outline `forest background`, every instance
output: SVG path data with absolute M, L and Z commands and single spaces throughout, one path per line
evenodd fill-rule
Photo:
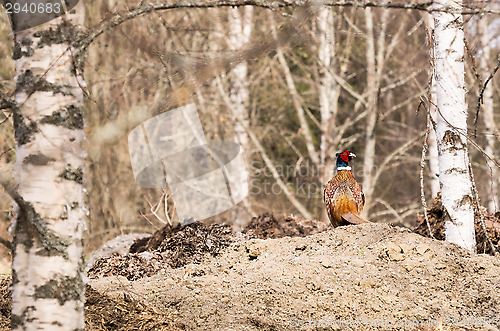
M 336 152 L 348 148 L 359 156 L 353 163 L 354 173 L 367 195 L 366 217 L 375 222 L 390 222 L 410 227 L 415 225 L 418 213 L 422 213 L 420 178 L 422 148 L 426 129 L 430 126 L 426 112 L 432 112 L 432 64 L 430 60 L 432 32 L 428 13 L 398 9 L 339 7 L 322 10 L 313 6 L 309 8 L 267 10 L 259 8 L 231 8 L 185 9 L 153 13 L 127 22 L 104 33 L 89 48 L 85 64 L 86 98 L 84 112 L 88 156 L 84 174 L 88 213 L 86 251 L 91 252 L 113 237 L 130 232 L 152 232 L 170 222 L 177 222 L 174 203 L 167 189 L 144 189 L 134 182 L 126 135 L 143 120 L 185 104 L 196 103 L 207 140 L 237 141 L 243 147 L 247 166 L 250 194 L 246 201 L 232 210 L 210 219 L 217 222 L 226 221 L 240 228 L 254 216 L 266 212 L 306 217 L 326 222 L 321 188 L 332 175 Z M 493 159 L 498 160 L 498 93 L 499 78 L 493 74 L 498 67 L 498 48 L 499 24 L 494 15 L 470 16 L 464 17 L 467 46 L 466 77 L 470 138 Z M 491 211 L 498 211 L 498 175 L 479 149 L 469 144 L 470 159 L 481 201 Z M 13 39 L 7 17 L 3 11 L 0 15 L 0 88 L 10 93 L 15 89 L 14 64 L 12 57 Z M 119 9 L 136 6 L 134 1 L 85 1 L 87 26 L 95 26 Z M 9 112 L 1 112 L 0 117 L 0 162 L 9 165 L 15 161 L 13 122 Z M 440 191 L 437 176 L 437 153 L 431 134 L 423 181 L 425 196 L 428 201 Z M 7 239 L 12 210 L 10 198 L 0 191 L 0 237 Z M 476 123 L 476 115 L 480 95 L 485 97 Z M 489 92 L 482 89 L 489 76 Z M 482 2 L 470 2 L 470 6 L 485 6 Z M 498 6 L 499 2 L 491 1 L 489 6 Z

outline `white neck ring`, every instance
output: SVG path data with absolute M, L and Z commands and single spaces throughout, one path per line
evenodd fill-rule
M 337 167 L 337 170 L 351 170 L 351 167 L 350 166 L 347 166 L 343 167 Z

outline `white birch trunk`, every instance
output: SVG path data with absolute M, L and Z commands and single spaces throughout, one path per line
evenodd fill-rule
M 438 177 L 439 171 L 437 142 L 436 137 L 436 133 L 433 127 L 432 127 L 429 133 L 428 141 L 429 159 L 429 176 L 430 180 L 431 194 L 432 198 L 435 198 L 440 191 L 439 179 Z M 436 95 L 436 84 L 434 72 L 432 72 L 433 77 L 430 89 L 430 98 L 429 109 L 430 115 L 433 121 L 436 122 L 437 114 L 436 106 L 437 102 Z M 434 28 L 434 23 L 432 15 L 426 13 L 426 24 L 431 34 L 433 34 Z M 435 68 L 431 68 L 432 71 Z
M 17 83 L 15 99 L 21 108 L 14 110 L 14 120 L 16 143 L 15 179 L 18 186 L 18 195 L 15 200 L 18 205 L 14 231 L 12 274 L 12 330 L 84 330 L 84 315 L 83 298 L 84 294 L 82 236 L 85 225 L 84 218 L 82 181 L 84 154 L 82 146 L 85 139 L 82 114 L 83 94 L 80 86 L 83 82 L 80 70 L 73 65 L 71 42 L 81 30 L 83 22 L 83 6 L 81 2 L 76 8 L 76 13 L 58 18 L 48 23 L 15 34 L 14 56 L 17 73 Z
M 485 151 L 492 159 L 498 159 L 495 147 L 495 138 L 496 126 L 494 118 L 493 85 L 491 81 L 486 87 L 483 96 L 483 100 L 484 102 L 481 115 L 483 118 L 486 129 L 486 144 Z M 487 79 L 490 73 L 490 69 L 488 65 L 491 56 L 490 41 L 488 32 L 489 20 L 489 16 L 485 16 L 479 19 L 478 31 L 481 42 L 481 47 L 482 53 L 479 59 L 479 67 L 483 77 L 483 83 Z M 498 210 L 498 194 L 499 176 L 498 169 L 494 163 L 490 160 L 486 159 L 488 167 L 488 176 L 490 180 L 487 191 L 488 197 L 488 211 L 492 213 Z
M 443 205 L 450 217 L 445 222 L 445 239 L 471 250 L 475 249 L 474 215 L 472 201 L 471 185 L 468 167 L 469 160 L 467 146 L 467 140 L 464 136 L 467 132 L 467 109 L 465 101 L 464 62 L 464 43 L 463 20 L 462 15 L 439 12 L 434 12 L 435 32 L 434 49 L 436 68 L 436 87 L 437 103 L 439 111 L 436 131 L 439 155 L 439 176 Z M 448 0 L 439 0 L 436 5 L 454 7 L 459 9 L 462 5 L 462 1 Z
M 250 145 L 248 136 L 245 128 L 249 127 L 249 111 L 250 103 L 249 94 L 248 65 L 247 61 L 243 60 L 236 65 L 228 74 L 229 82 L 229 98 L 231 105 L 231 111 L 236 118 L 235 125 L 235 132 L 236 140 L 242 148 L 243 154 L 247 164 L 247 169 L 240 175 L 247 177 L 249 184 L 251 180 L 248 168 L 248 164 L 251 158 L 250 153 Z M 228 24 L 229 32 L 228 45 L 231 50 L 236 52 L 244 50 L 244 47 L 249 45 L 251 35 L 253 28 L 253 7 L 249 6 L 242 9 L 230 8 L 228 11 Z M 244 212 L 240 209 L 236 208 L 233 214 L 235 226 L 239 228 L 244 227 L 249 218 L 245 218 Z M 251 213 L 251 207 L 249 199 L 244 199 L 243 203 L 246 209 Z M 243 11 L 243 17 L 239 11 Z
M 228 76 L 230 81 L 229 97 L 233 106 L 232 111 L 239 121 L 235 125 L 235 130 L 237 139 L 241 146 L 248 149 L 249 139 L 244 128 L 249 123 L 248 114 L 250 101 L 249 96 L 248 67 L 247 61 L 243 60 L 236 65 L 231 71 Z M 240 14 L 240 9 L 236 8 L 230 8 L 228 14 L 228 23 L 229 31 L 228 46 L 233 51 L 243 51 L 244 47 L 249 45 L 251 33 L 253 29 L 253 24 L 252 20 L 253 12 L 253 7 L 248 6 L 244 8 L 244 17 L 242 18 Z
M 327 7 L 321 7 L 319 11 L 318 20 L 318 33 L 319 43 L 318 47 L 319 69 L 319 100 L 321 119 L 321 124 L 320 159 L 321 179 L 324 184 L 333 174 L 335 157 L 327 154 L 330 149 L 330 145 L 329 141 L 333 141 L 335 122 L 335 118 L 337 111 L 337 105 L 339 92 L 337 83 L 332 74 L 335 69 L 335 36 L 334 17 L 332 9 Z

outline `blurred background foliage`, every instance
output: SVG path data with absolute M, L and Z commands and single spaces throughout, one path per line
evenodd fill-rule
M 196 103 L 207 140 L 233 140 L 235 135 L 233 117 L 220 88 L 231 84 L 230 72 L 238 62 L 244 60 L 248 65 L 249 104 L 248 109 L 249 128 L 258 138 L 289 189 L 317 220 L 324 222 L 321 175 L 310 161 L 300 122 L 272 41 L 273 30 L 284 31 L 285 38 L 281 47 L 304 109 L 315 147 L 319 148 L 321 134 L 318 90 L 321 71 L 318 57 L 317 18 L 311 14 L 297 24 L 290 9 L 282 12 L 255 8 L 252 15 L 253 27 L 249 43 L 243 53 L 231 51 L 226 43 L 231 27 L 228 22 L 228 8 L 173 10 L 153 13 L 127 22 L 99 36 L 89 48 L 85 68 L 87 91 L 85 111 L 88 159 L 85 175 L 89 214 L 86 250 L 90 252 L 117 235 L 133 232 L 151 232 L 165 225 L 168 216 L 176 222 L 172 199 L 161 189 L 144 189 L 135 184 L 128 152 L 127 135 L 138 123 L 130 119 L 146 108 L 150 117 L 189 103 Z M 419 107 L 421 98 L 427 96 L 429 77 L 429 47 L 423 12 L 390 9 L 384 39 L 386 48 L 397 36 L 398 40 L 384 62 L 378 94 L 377 120 L 374 133 L 377 138 L 374 162 L 377 168 L 393 152 L 426 130 L 426 107 Z M 421 209 L 419 177 L 423 137 L 392 159 L 376 180 L 370 219 L 376 222 L 387 222 L 413 226 Z M 366 95 L 367 88 L 366 27 L 364 9 L 348 8 L 333 8 L 336 58 L 333 71 L 344 74 L 342 79 L 359 95 Z M 247 156 L 250 172 L 251 192 L 245 218 L 265 212 L 299 215 L 285 195 L 277 189 L 258 149 L 251 144 Z M 348 147 L 360 156 L 353 162 L 354 173 L 360 182 L 364 179 L 363 165 L 366 124 L 366 116 L 350 124 L 339 138 L 336 128 L 362 114 L 365 107 L 344 88 L 340 88 L 335 125 L 328 134 L 339 142 L 329 152 L 329 158 L 334 160 L 334 153 Z M 12 58 L 12 37 L 5 13 L 0 12 L 0 89 L 10 95 L 15 86 L 14 64 Z M 467 80 L 471 130 L 479 89 L 476 75 L 476 57 L 480 55 L 475 18 L 467 17 L 468 54 L 467 59 Z M 111 16 L 113 12 L 137 5 L 137 1 L 85 0 L 87 26 L 92 27 Z M 7 110 L 0 113 L 0 162 L 8 164 L 15 162 L 12 118 Z M 476 149 L 469 146 L 480 195 L 483 201 L 488 201 L 490 176 L 483 157 Z M 0 236 L 7 239 L 12 207 L 9 198 L 0 190 Z M 373 9 L 375 40 L 380 37 L 382 9 Z M 210 220 L 231 222 L 233 214 L 229 211 Z M 427 199 L 431 197 L 427 167 L 425 180 Z M 473 139 L 482 147 L 486 142 L 483 134 Z M 498 123 L 498 94 L 494 94 L 495 114 Z M 499 78 L 497 74 L 491 83 L 498 91 Z M 265 185 L 276 188 L 273 193 L 265 192 Z M 480 120 L 477 126 L 479 133 L 485 128 Z M 491 69 L 495 66 L 496 56 L 492 56 Z M 498 55 L 498 49 L 493 48 L 492 53 Z

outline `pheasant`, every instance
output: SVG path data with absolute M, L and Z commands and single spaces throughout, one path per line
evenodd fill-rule
M 351 170 L 349 163 L 356 155 L 348 150 L 336 154 L 337 158 L 336 167 L 337 173 L 326 185 L 324 191 L 324 200 L 330 221 L 334 227 L 351 224 L 355 224 L 370 223 L 359 216 L 363 208 L 365 202 L 365 198 L 360 186 L 357 182 Z

